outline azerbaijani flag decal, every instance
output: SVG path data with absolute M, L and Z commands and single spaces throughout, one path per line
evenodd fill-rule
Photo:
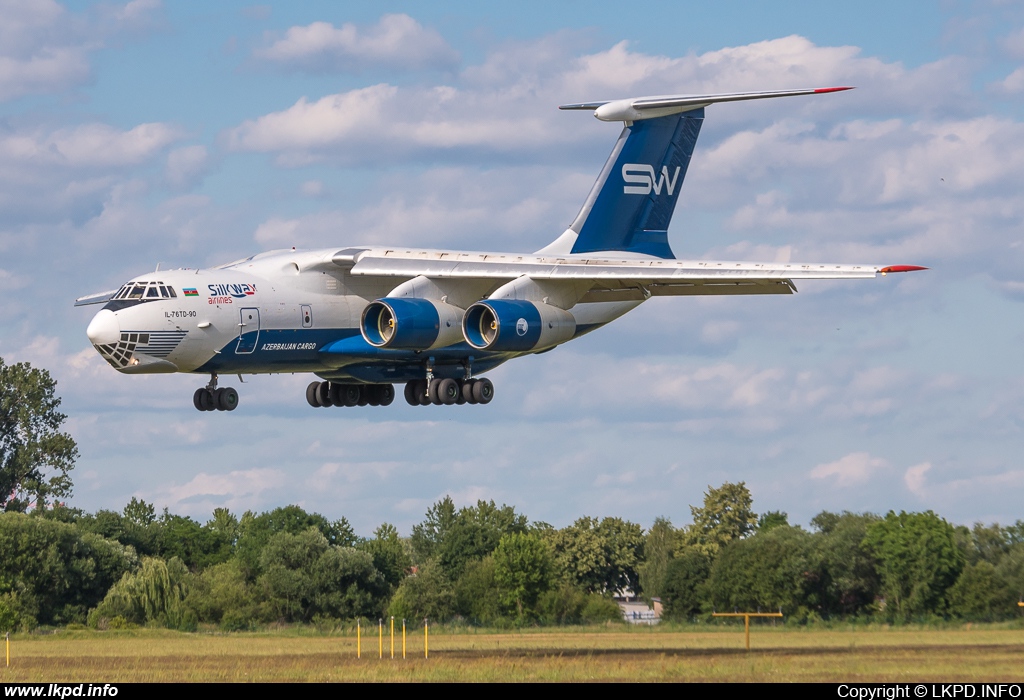
M 183 293 L 185 297 L 195 297 L 200 296 L 196 288 L 183 288 Z

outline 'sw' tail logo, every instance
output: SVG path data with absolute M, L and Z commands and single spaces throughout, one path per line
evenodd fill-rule
M 627 183 L 633 183 L 624 186 L 624 194 L 630 194 L 649 195 L 653 189 L 654 195 L 660 195 L 663 187 L 670 196 L 674 193 L 680 170 L 679 165 L 675 168 L 674 172 L 670 177 L 668 166 L 662 166 L 661 177 L 656 177 L 653 166 L 645 164 L 636 164 L 628 163 L 623 165 L 621 171 L 623 180 Z

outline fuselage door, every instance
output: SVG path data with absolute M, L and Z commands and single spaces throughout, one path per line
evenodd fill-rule
M 253 352 L 257 345 L 260 327 L 260 321 L 259 310 L 256 308 L 242 308 L 240 312 L 239 335 L 238 342 L 236 348 L 236 354 L 249 354 Z

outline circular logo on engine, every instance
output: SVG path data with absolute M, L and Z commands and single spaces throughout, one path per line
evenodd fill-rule
M 519 336 L 524 336 L 527 332 L 529 328 L 528 323 L 525 318 L 519 318 L 516 325 L 516 331 Z

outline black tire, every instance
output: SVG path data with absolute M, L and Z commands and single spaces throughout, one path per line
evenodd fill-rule
M 380 406 L 388 406 L 394 401 L 396 393 L 393 384 L 381 384 L 377 386 L 377 395 Z
M 441 380 L 436 377 L 430 381 L 427 388 L 427 395 L 429 403 L 433 405 L 441 405 L 441 402 L 438 391 Z
M 321 407 L 329 407 L 333 405 L 333 402 L 330 395 L 331 393 L 331 386 L 330 382 L 324 381 L 325 382 L 320 382 L 317 388 L 317 401 Z
M 370 395 L 371 385 L 353 385 L 358 392 L 358 396 L 357 405 L 361 407 L 370 404 Z
M 194 407 L 200 411 L 204 411 L 203 403 L 203 399 L 202 394 L 207 390 L 200 388 L 195 391 L 193 398 Z
M 306 398 L 307 402 L 311 407 L 318 408 L 320 405 L 317 396 L 318 389 L 320 382 L 314 381 L 307 386 L 306 393 Z
M 378 385 L 365 385 L 361 387 L 363 396 L 367 401 L 368 405 L 376 407 L 380 405 Z
M 473 388 L 477 381 L 475 378 L 464 381 L 462 390 L 465 401 L 470 404 L 476 404 L 477 402 L 473 394 Z
M 419 400 L 416 391 L 418 385 L 418 381 L 411 381 L 406 383 L 404 393 L 406 402 L 411 406 L 419 406 Z
M 233 388 L 227 387 L 217 391 L 217 406 L 218 410 L 227 411 L 233 411 L 238 406 L 239 398 L 237 391 Z
M 438 384 L 437 392 L 438 398 L 438 402 L 444 405 L 454 405 L 457 401 L 460 394 L 458 384 L 455 379 L 447 378 L 441 380 Z
M 216 406 L 215 399 L 213 392 L 208 389 L 202 389 L 201 402 L 203 412 L 204 411 L 214 411 Z
M 473 395 L 478 404 L 487 404 L 493 399 L 494 391 L 492 382 L 486 378 L 481 378 L 476 381 L 473 388 Z
M 344 385 L 332 382 L 330 384 L 330 395 L 331 401 L 334 406 L 344 406 Z
M 455 403 L 458 405 L 463 405 L 467 403 L 467 399 L 465 395 L 464 384 L 465 384 L 464 380 L 456 380 L 458 385 L 459 392 L 458 397 Z
M 420 406 L 430 405 L 429 390 L 427 380 L 420 380 L 416 383 L 417 387 L 417 398 Z
M 345 384 L 340 386 L 343 406 L 353 407 L 359 404 L 361 397 L 360 387 L 358 385 L 350 384 Z

